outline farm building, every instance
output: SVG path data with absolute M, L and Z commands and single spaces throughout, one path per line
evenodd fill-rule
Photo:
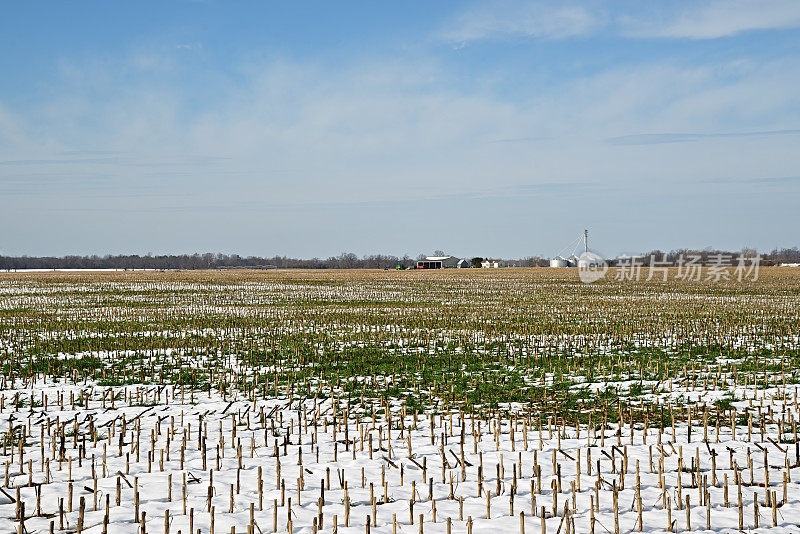
M 573 252 L 569 257 L 565 257 L 559 254 L 554 257 L 550 260 L 550 267 L 578 267 L 580 262 L 580 257 L 576 255 L 574 249 Z M 584 230 L 583 234 L 573 242 L 570 246 L 574 245 L 577 247 L 581 239 L 583 240 L 584 250 L 584 254 L 588 254 L 589 251 L 588 246 L 588 230 Z
M 417 261 L 417 269 L 431 269 L 454 268 L 459 267 L 462 260 L 459 259 L 452 256 L 433 256 Z
M 486 259 L 481 262 L 481 267 L 484 268 L 499 268 L 500 266 L 501 260 L 498 260 Z

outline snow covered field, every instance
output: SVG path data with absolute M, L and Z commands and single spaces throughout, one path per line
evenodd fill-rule
M 295 532 L 338 528 L 342 532 L 363 532 L 369 522 L 375 532 L 418 530 L 421 521 L 427 532 L 467 531 L 470 519 L 472 532 L 518 531 L 523 521 L 530 532 L 566 530 L 567 522 L 578 531 L 634 531 L 667 531 L 701 530 L 730 531 L 759 525 L 795 532 L 800 519 L 796 389 L 770 388 L 735 404 L 738 411 L 761 415 L 756 426 L 722 418 L 709 425 L 709 410 L 696 410 L 692 429 L 685 423 L 664 426 L 593 419 L 587 426 L 561 426 L 520 409 L 499 416 L 471 417 L 456 412 L 403 417 L 402 407 L 389 403 L 391 417 L 355 415 L 341 399 L 252 399 L 203 393 L 188 394 L 181 387 L 114 387 L 41 385 L 31 389 L 7 390 L 3 398 L 4 461 L 6 465 L 0 532 L 11 532 L 18 528 L 16 496 L 25 504 L 27 532 L 47 532 L 52 522 L 58 530 L 76 531 L 82 516 L 82 530 L 101 532 L 107 523 L 117 532 L 156 532 L 211 532 L 245 531 L 252 523 L 259 532 L 286 531 L 290 517 Z M 748 395 L 743 387 L 735 395 Z
M 496 273 L 221 273 L 203 274 L 135 273 L 6 275 L 0 278 L 0 341 L 4 370 L 0 383 L 0 443 L 4 471 L 0 471 L 0 532 L 227 533 L 310 532 L 579 532 L 800 531 L 800 449 L 798 445 L 798 270 L 775 268 L 755 287 L 667 284 L 613 284 L 588 288 L 551 271 L 525 270 Z

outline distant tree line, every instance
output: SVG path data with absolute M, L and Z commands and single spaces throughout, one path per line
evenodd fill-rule
M 211 269 L 280 268 L 325 269 L 382 268 L 394 268 L 399 265 L 403 267 L 415 265 L 415 261 L 407 255 L 402 257 L 390 255 L 366 255 L 359 258 L 355 253 L 345 253 L 325 259 L 316 258 L 300 259 L 283 256 L 263 257 L 232 254 L 207 253 L 203 254 L 163 255 L 97 255 L 83 256 L 71 255 L 62 257 L 0 256 L 0 270 L 35 269 L 175 269 L 188 270 Z
M 740 257 L 751 258 L 760 256 L 761 265 L 777 265 L 783 263 L 800 263 L 800 251 L 797 247 L 777 249 L 767 252 L 760 253 L 754 249 L 745 248 L 739 251 L 729 251 L 709 248 L 700 250 L 688 249 L 679 249 L 666 252 L 659 250 L 654 250 L 640 256 L 646 258 L 645 265 L 649 265 L 650 257 L 660 264 L 678 265 L 681 260 L 685 262 L 690 258 L 700 264 L 705 265 L 716 263 L 722 258 L 735 264 Z M 620 262 L 620 257 L 609 262 L 613 265 Z
M 771 263 L 779 263 L 783 262 L 788 263 L 800 263 L 800 249 L 797 247 L 790 248 L 774 249 L 770 252 L 762 255 L 762 259 L 763 259 Z
M 301 259 L 284 256 L 263 257 L 213 253 L 173 255 L 91 255 L 85 256 L 71 255 L 60 257 L 0 256 L 0 270 L 39 269 L 150 269 L 163 270 L 238 269 L 252 268 L 261 269 L 275 268 L 282 269 L 377 269 L 403 267 L 414 267 L 416 260 L 407 255 L 400 257 L 392 255 L 367 255 L 360 257 L 353 253 L 348 252 L 323 259 L 319 258 Z M 657 261 L 665 261 L 671 264 L 677 264 L 681 256 L 698 255 L 701 263 L 711 263 L 717 255 L 721 254 L 736 258 L 742 254 L 750 256 L 757 254 L 755 250 L 748 249 L 736 252 L 707 249 L 701 250 L 680 249 L 667 252 L 655 250 L 643 255 L 648 258 L 653 254 Z M 800 263 L 800 248 L 775 249 L 761 255 L 762 264 Z M 503 265 L 511 267 L 544 267 L 549 265 L 549 259 L 538 256 L 532 256 L 524 258 L 502 260 Z M 473 265 L 480 265 L 480 257 L 468 258 Z M 445 255 L 441 250 L 433 255 Z M 424 258 L 425 254 L 420 254 L 417 259 Z

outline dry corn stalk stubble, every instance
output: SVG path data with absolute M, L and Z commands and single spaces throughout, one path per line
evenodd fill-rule
M 179 530 L 268 532 L 277 529 L 404 526 L 469 530 L 484 522 L 509 531 L 542 527 L 548 531 L 678 529 L 705 524 L 713 530 L 800 523 L 798 505 L 791 498 L 798 477 L 797 402 L 800 273 L 794 268 L 763 269 L 759 283 L 614 282 L 584 285 L 566 270 L 516 269 L 491 272 L 315 272 L 61 273 L 0 275 L 0 347 L 4 364 L 0 395 L 4 503 L 0 526 L 2 531 L 99 528 L 104 531 L 132 519 L 150 532 Z

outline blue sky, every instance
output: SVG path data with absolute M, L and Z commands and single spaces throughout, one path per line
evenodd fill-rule
M 27 2 L 5 4 L 0 26 L 0 254 L 42 254 L 215 251 L 262 255 L 327 256 L 342 252 L 412 254 L 440 249 L 454 254 L 511 257 L 554 254 L 589 227 L 593 246 L 606 255 L 676 247 L 767 248 L 800 245 L 800 1 L 697 0 L 692 2 L 510 1 L 468 2 Z

